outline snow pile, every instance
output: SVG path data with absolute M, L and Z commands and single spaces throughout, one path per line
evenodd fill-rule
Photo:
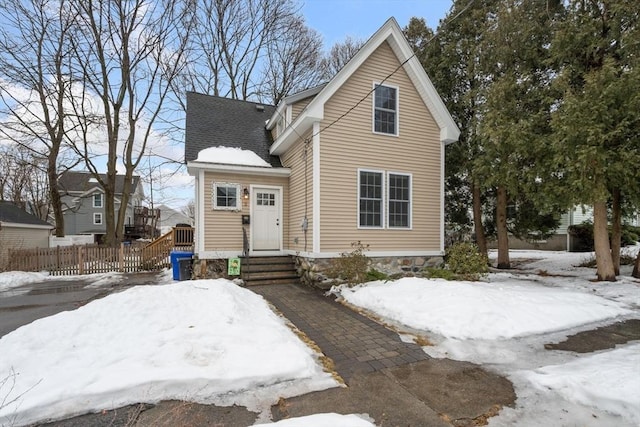
M 49 277 L 48 273 L 44 272 L 28 272 L 12 271 L 10 272 L 6 272 L 0 273 L 0 291 L 2 291 L 21 286 L 32 283 L 40 282 L 45 280 Z
M 270 397 L 291 395 L 293 389 L 298 393 L 327 388 L 336 384 L 316 362 L 314 355 L 268 307 L 263 298 L 226 280 L 220 279 L 183 282 L 176 284 L 134 288 L 92 302 L 74 311 L 64 312 L 26 325 L 0 339 L 0 379 L 9 379 L 4 385 L 0 382 L 0 399 L 10 403 L 0 409 L 0 424 L 24 424 L 45 419 L 71 416 L 89 411 L 116 408 L 137 402 L 155 402 L 168 399 L 179 399 L 205 403 L 259 405 L 265 403 L 253 401 L 262 389 L 281 388 L 264 395 Z
M 640 344 L 633 344 L 625 347 L 597 354 L 591 355 L 560 365 L 546 366 L 533 371 L 524 373 L 525 377 L 538 388 L 552 390 L 560 394 L 564 399 L 604 410 L 608 412 L 622 416 L 640 426 Z M 625 378 L 631 381 L 620 380 Z
M 238 148 L 221 146 L 219 147 L 211 147 L 200 151 L 196 160 L 198 162 L 206 162 L 220 164 L 266 167 L 272 167 L 267 162 L 258 156 L 255 152 Z
M 351 414 L 349 415 L 342 415 L 334 413 L 326 413 L 322 414 L 319 414 L 282 420 L 276 423 L 262 424 L 257 424 L 253 427 L 334 427 L 338 426 L 343 427 L 375 427 L 375 424 L 366 420 L 363 416 Z
M 582 292 L 547 287 L 532 283 L 519 283 L 514 280 L 496 283 L 432 280 L 417 278 L 404 278 L 394 282 L 374 282 L 354 288 L 342 287 L 337 290 L 346 301 L 416 329 L 432 331 L 448 338 L 469 339 L 506 339 L 561 330 L 632 313 L 623 304 Z

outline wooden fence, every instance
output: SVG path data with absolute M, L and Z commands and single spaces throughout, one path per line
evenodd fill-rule
M 94 245 L 70 246 L 51 248 L 45 248 L 9 250 L 8 257 L 8 270 L 19 271 L 48 271 L 53 275 L 76 275 L 111 272 L 131 272 L 157 270 L 171 266 L 170 255 L 172 250 L 187 251 L 193 251 L 193 228 L 190 235 L 183 229 L 174 228 L 173 230 L 155 241 L 150 243 L 144 243 L 122 244 L 118 247 L 109 247 Z

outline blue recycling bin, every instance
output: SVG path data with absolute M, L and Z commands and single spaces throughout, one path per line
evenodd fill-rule
M 180 280 L 187 280 L 186 274 L 188 269 L 182 268 L 181 270 L 180 265 L 182 260 L 189 260 L 189 266 L 193 256 L 193 252 L 181 251 L 172 251 L 170 254 L 171 265 L 172 265 L 173 280 L 179 281 Z M 182 264 L 184 265 L 184 261 Z

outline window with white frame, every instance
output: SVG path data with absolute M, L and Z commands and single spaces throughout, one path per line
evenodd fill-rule
M 94 213 L 93 216 L 93 221 L 94 225 L 100 225 L 104 222 L 103 221 L 102 213 Z
M 103 206 L 103 194 L 101 193 L 95 193 L 93 196 L 93 207 L 96 208 L 102 208 Z
M 374 132 L 383 134 L 396 135 L 398 134 L 398 92 L 397 88 L 389 86 L 376 84 L 374 92 Z
M 411 228 L 411 219 L 410 215 L 411 209 L 411 176 L 407 174 L 391 173 L 388 173 L 388 185 L 387 190 L 388 196 L 387 207 L 388 217 L 388 228 Z
M 407 229 L 411 228 L 412 180 L 411 174 L 391 172 L 364 170 L 358 170 L 358 227 L 363 228 L 372 228 Z
M 360 170 L 359 175 L 359 227 L 366 227 L 379 228 L 383 227 L 383 172 Z
M 217 182 L 213 184 L 213 209 L 220 210 L 241 210 L 240 191 L 240 185 L 238 184 Z

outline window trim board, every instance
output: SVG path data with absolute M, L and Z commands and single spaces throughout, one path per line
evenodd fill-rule
M 372 133 L 377 135 L 392 136 L 398 137 L 400 135 L 399 128 L 400 107 L 399 98 L 399 86 L 387 83 L 388 82 L 382 83 L 374 81 L 372 85 L 373 88 L 371 120 L 372 124 Z M 390 133 L 375 131 L 376 96 L 376 92 L 375 90 L 376 86 L 381 86 L 391 88 L 395 90 L 396 97 L 395 98 L 395 126 L 394 133 Z

